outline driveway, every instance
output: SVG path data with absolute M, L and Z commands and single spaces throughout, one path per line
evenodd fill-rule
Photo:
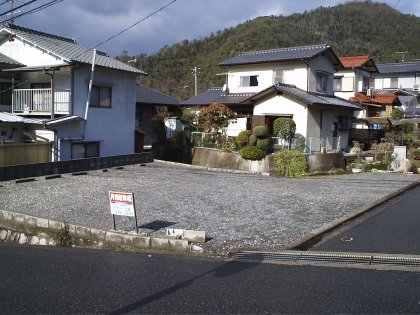
M 296 178 L 280 178 L 257 175 L 210 171 L 190 167 L 159 162 L 152 162 L 145 166 L 135 165 L 127 166 L 120 170 L 111 169 L 107 172 L 97 171 L 90 171 L 87 175 L 75 176 L 68 174 L 60 178 L 47 180 L 42 177 L 33 182 L 16 183 L 12 181 L 0 183 L 0 209 L 106 230 L 113 229 L 112 217 L 110 213 L 108 198 L 108 191 L 134 192 L 140 232 L 158 236 L 166 232 L 166 227 L 204 230 L 209 240 L 203 246 L 206 252 L 226 253 L 234 249 L 262 249 L 267 250 L 281 248 L 330 222 L 355 211 L 419 180 L 418 175 L 410 175 L 382 173 L 366 173 L 335 176 L 323 176 Z M 117 229 L 129 231 L 134 229 L 134 221 L 126 217 L 116 217 Z

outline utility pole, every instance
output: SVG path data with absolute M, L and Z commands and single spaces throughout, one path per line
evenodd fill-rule
M 193 76 L 194 74 L 195 86 L 195 96 L 199 95 L 198 94 L 197 87 L 197 78 L 200 73 L 201 68 L 197 67 L 193 67 L 195 68 L 191 69 Z

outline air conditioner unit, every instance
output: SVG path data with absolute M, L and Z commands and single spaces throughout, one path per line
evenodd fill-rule
M 414 84 L 413 87 L 413 91 L 419 91 L 420 89 L 420 84 Z
M 373 90 L 374 89 L 369 88 L 368 90 L 367 88 L 366 95 L 370 97 L 371 97 L 373 93 L 372 94 Z

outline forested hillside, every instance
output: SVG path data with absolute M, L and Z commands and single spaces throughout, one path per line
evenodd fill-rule
M 196 66 L 201 68 L 200 74 L 198 78 L 198 90 L 201 92 L 212 86 L 221 86 L 224 82 L 224 77 L 215 75 L 224 71 L 217 64 L 243 51 L 258 50 L 323 43 L 330 44 L 339 56 L 362 55 L 371 55 L 377 63 L 394 62 L 402 57 L 395 52 L 407 51 L 406 61 L 420 58 L 420 18 L 413 15 L 403 14 L 387 5 L 367 2 L 352 2 L 327 8 L 323 7 L 300 14 L 295 14 L 288 16 L 274 16 L 262 17 L 248 21 L 235 27 L 219 31 L 203 39 L 190 41 L 185 40 L 170 47 L 166 46 L 153 55 L 128 56 L 123 54 L 117 57 L 125 61 L 136 57 L 137 62 L 136 66 L 150 74 L 147 78 L 141 78 L 140 83 L 181 99 L 186 99 L 194 95 L 194 78 L 190 70 Z

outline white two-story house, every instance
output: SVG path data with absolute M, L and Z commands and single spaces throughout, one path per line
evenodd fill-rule
M 361 109 L 358 105 L 333 95 L 334 73 L 343 69 L 343 65 L 331 47 L 325 44 L 317 45 L 282 48 L 242 53 L 218 64 L 226 70 L 226 85 L 221 89 L 213 89 L 181 103 L 185 106 L 203 105 L 213 102 L 219 102 L 227 105 L 239 114 L 239 125 L 249 129 L 256 125 L 266 124 L 272 133 L 274 120 L 280 117 L 290 117 L 296 122 L 296 134 L 303 136 L 308 140 L 313 139 L 339 139 L 339 147 L 345 147 L 349 141 L 349 130 L 351 129 L 352 111 Z M 240 123 L 241 117 L 247 119 L 247 123 Z
M 415 94 L 419 94 L 420 88 L 420 61 L 414 61 L 410 62 L 393 63 L 383 64 L 378 64 L 377 66 L 379 73 L 375 75 L 374 83 L 371 87 L 375 89 L 399 89 L 413 92 Z
M 136 81 L 137 75 L 146 75 L 143 71 L 111 58 L 107 54 L 80 46 L 75 40 L 11 24 L 5 24 L 0 27 L 0 66 L 2 71 L 0 75 L 0 141 L 7 143 L 22 142 L 28 138 L 35 140 L 41 139 L 53 142 L 53 160 L 65 160 L 92 157 L 130 154 L 134 153 L 135 133 Z

